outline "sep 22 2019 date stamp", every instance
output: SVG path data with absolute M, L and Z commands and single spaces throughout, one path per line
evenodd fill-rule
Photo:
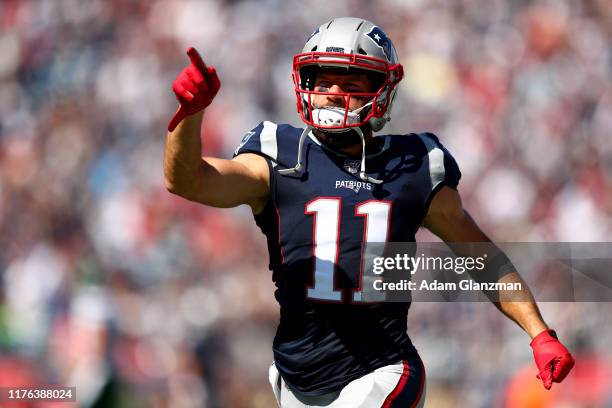
M 61 402 L 76 402 L 76 387 L 66 387 L 50 385 L 48 386 L 24 387 L 0 387 L 0 402 L 25 402 L 38 401 Z

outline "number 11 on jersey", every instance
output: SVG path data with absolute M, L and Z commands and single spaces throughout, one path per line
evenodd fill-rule
M 335 288 L 335 272 L 338 261 L 341 212 L 342 204 L 340 197 L 320 197 L 306 204 L 306 215 L 314 215 L 313 226 L 313 255 L 315 259 L 313 285 L 307 289 L 307 298 L 320 300 L 335 301 L 342 301 L 342 289 Z M 360 267 L 359 288 L 352 292 L 352 301 L 357 302 L 365 301 L 363 294 L 363 285 L 370 283 L 373 276 L 364 276 L 364 270 L 370 270 L 373 256 L 368 248 L 368 243 L 383 243 L 387 241 L 391 211 L 391 201 L 368 200 L 355 206 L 355 215 L 365 217 L 364 226 Z M 370 301 L 380 301 L 381 299 L 366 299 Z

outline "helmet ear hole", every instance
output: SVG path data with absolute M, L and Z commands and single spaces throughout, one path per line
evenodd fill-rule
M 314 87 L 316 78 L 316 67 L 312 66 L 305 66 L 300 69 L 300 84 L 301 89 L 313 91 Z

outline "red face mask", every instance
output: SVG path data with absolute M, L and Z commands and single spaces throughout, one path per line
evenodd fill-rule
M 347 54 L 335 52 L 310 52 L 295 55 L 293 61 L 293 76 L 297 101 L 297 110 L 302 120 L 308 125 L 321 130 L 330 131 L 342 131 L 367 124 L 370 120 L 383 117 L 387 111 L 392 99 L 394 89 L 403 77 L 403 69 L 401 64 L 390 65 L 387 61 L 373 57 L 357 54 Z M 312 74 L 317 67 L 329 67 L 351 69 L 378 74 L 383 79 L 382 83 L 375 92 L 340 92 L 318 91 L 314 90 L 314 78 Z M 333 95 L 344 101 L 344 107 L 320 108 L 314 106 L 313 101 L 315 95 Z M 349 108 L 352 98 L 357 98 L 368 101 L 364 106 L 352 111 Z

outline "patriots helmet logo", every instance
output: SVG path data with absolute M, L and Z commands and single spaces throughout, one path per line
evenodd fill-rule
M 393 54 L 391 42 L 385 33 L 379 27 L 375 26 L 366 34 L 378 47 L 382 49 L 388 61 L 391 61 L 392 55 Z

